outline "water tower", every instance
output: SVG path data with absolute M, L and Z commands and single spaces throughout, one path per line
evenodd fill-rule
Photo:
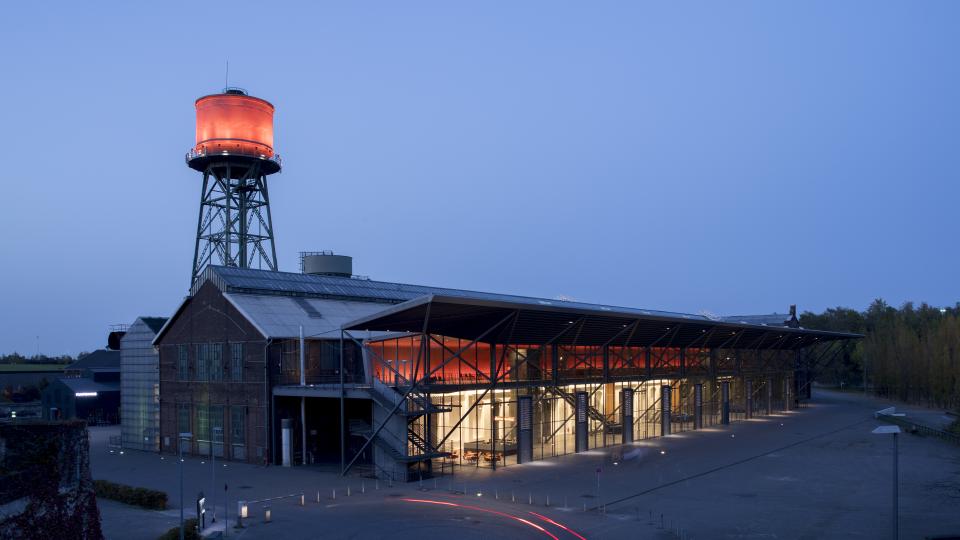
M 227 87 L 223 93 L 205 96 L 196 100 L 196 143 L 186 156 L 187 166 L 203 174 L 203 179 L 191 284 L 195 282 L 207 264 L 216 264 L 245 268 L 277 269 L 273 227 L 269 204 L 267 177 L 282 170 L 280 156 L 273 150 L 273 105 L 262 99 L 251 96 L 241 89 Z

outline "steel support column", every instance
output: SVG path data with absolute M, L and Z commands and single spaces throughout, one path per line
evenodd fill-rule
M 669 385 L 661 385 L 661 435 L 666 436 L 671 434 L 671 413 L 672 409 L 671 402 L 671 397 L 672 387 Z
M 721 381 L 721 423 L 724 425 L 730 425 L 730 385 L 729 381 Z
M 588 424 L 588 416 L 587 412 L 588 404 L 588 394 L 584 391 L 578 391 L 575 395 L 575 450 L 577 453 L 589 450 Z
M 633 410 L 634 390 L 631 388 L 623 388 L 621 391 L 621 421 L 622 443 L 626 445 L 634 441 L 633 424 L 634 419 Z
M 703 428 L 703 383 L 698 383 L 694 385 L 694 429 L 698 430 Z

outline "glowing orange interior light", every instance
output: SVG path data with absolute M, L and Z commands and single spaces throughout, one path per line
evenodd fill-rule
M 196 140 L 195 151 L 199 154 L 222 153 L 271 158 L 274 154 L 273 143 L 273 105 L 262 99 L 246 95 L 225 93 L 205 96 L 196 100 Z

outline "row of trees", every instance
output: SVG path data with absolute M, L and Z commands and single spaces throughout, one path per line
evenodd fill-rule
M 69 355 L 62 355 L 53 357 L 41 354 L 35 355 L 27 357 L 15 352 L 10 354 L 0 355 L 0 364 L 68 364 L 73 362 L 77 359 Z M 80 356 L 84 354 L 82 352 Z
M 857 332 L 865 336 L 817 375 L 818 380 L 828 384 L 856 386 L 863 385 L 880 396 L 936 407 L 960 409 L 960 302 L 951 308 L 939 308 L 923 304 L 917 306 L 909 302 L 897 309 L 878 299 L 864 312 L 846 308 L 833 308 L 819 314 L 804 312 L 800 318 L 801 326 L 813 329 Z

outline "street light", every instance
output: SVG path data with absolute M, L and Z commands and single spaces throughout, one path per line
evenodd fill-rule
M 899 511 L 898 492 L 898 434 L 901 433 L 899 426 L 893 425 L 884 425 L 876 428 L 872 431 L 873 434 L 884 435 L 889 434 L 893 434 L 893 539 L 898 540 L 899 536 L 899 528 L 898 515 Z
M 211 523 L 216 523 L 215 488 L 216 485 L 215 478 L 216 467 L 215 462 L 215 445 L 219 434 L 221 442 L 223 441 L 223 427 L 217 426 L 212 427 L 211 447 L 211 461 L 212 465 L 211 470 L 211 508 L 212 514 Z
M 183 493 L 183 441 L 192 439 L 192 433 L 188 432 L 181 432 L 178 436 L 179 473 L 180 493 L 180 527 L 179 536 L 180 540 L 184 540 L 184 516 Z

